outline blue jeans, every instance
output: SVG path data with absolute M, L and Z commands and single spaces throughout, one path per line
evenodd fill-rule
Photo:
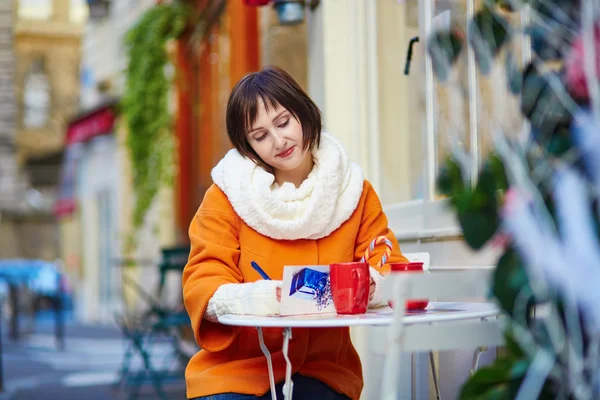
M 347 396 L 336 392 L 324 383 L 316 379 L 296 374 L 292 378 L 294 384 L 293 393 L 293 400 L 349 400 Z M 219 394 L 197 398 L 191 400 L 247 400 L 256 399 L 271 400 L 271 391 L 260 397 L 251 395 L 231 393 L 227 393 Z M 283 394 L 282 390 L 284 381 L 276 385 L 277 399 L 283 399 Z

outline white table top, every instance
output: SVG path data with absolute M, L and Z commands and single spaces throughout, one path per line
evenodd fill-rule
M 388 307 L 368 311 L 366 314 L 356 315 L 321 314 L 315 315 L 281 316 L 270 316 L 236 315 L 230 314 L 219 317 L 218 322 L 225 325 L 258 327 L 321 328 L 356 326 L 379 326 L 392 324 L 393 316 L 393 310 Z M 498 308 L 493 303 L 457 302 L 431 302 L 425 311 L 407 313 L 404 322 L 410 324 L 440 322 L 494 317 L 499 314 Z

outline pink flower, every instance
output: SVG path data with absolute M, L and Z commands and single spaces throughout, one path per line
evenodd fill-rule
M 581 34 L 574 42 L 572 49 L 566 59 L 566 78 L 568 90 L 575 99 L 582 100 L 589 100 L 589 90 L 584 68 L 584 46 Z M 596 76 L 600 76 L 600 26 L 596 25 L 594 32 L 594 42 L 596 61 Z
M 522 193 L 518 190 L 514 188 L 509 188 L 506 192 L 504 196 L 504 201 L 502 213 L 509 213 L 514 212 L 515 206 L 518 202 L 522 200 Z
M 501 233 L 496 234 L 492 239 L 490 243 L 491 248 L 500 249 L 506 250 L 505 249 L 510 245 L 512 241 L 512 237 L 507 233 L 505 233 L 501 232 Z
M 244 4 L 248 6 L 262 6 L 267 5 L 272 1 L 270 0 L 243 0 Z

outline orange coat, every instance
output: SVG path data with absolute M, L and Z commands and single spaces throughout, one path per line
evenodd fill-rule
M 405 261 L 394 235 L 388 228 L 388 222 L 377 195 L 369 182 L 365 181 L 361 197 L 355 210 L 348 220 L 328 236 L 317 240 L 277 240 L 261 235 L 244 223 L 233 209 L 225 194 L 215 184 L 210 187 L 190 226 L 191 253 L 183 274 L 183 286 L 184 302 L 191 319 L 196 340 L 202 350 L 193 356 L 186 369 L 187 397 L 192 398 L 230 392 L 261 396 L 270 390 L 266 360 L 260 348 L 256 329 L 225 326 L 202 319 L 208 302 L 221 284 L 251 282 L 262 279 L 251 266 L 251 261 L 256 261 L 273 280 L 282 280 L 284 265 L 325 265 L 336 262 L 356 261 L 361 258 L 372 239 L 385 234 L 394 244 L 390 262 Z M 354 400 L 359 399 L 363 387 L 362 370 L 359 357 L 351 342 L 348 328 L 316 329 L 295 329 L 288 349 L 294 372 L 317 379 Z M 276 383 L 284 380 L 285 362 L 281 351 L 283 338 L 281 328 L 263 329 L 266 346 L 271 352 Z M 384 248 L 377 248 L 371 259 L 373 265 L 379 260 Z

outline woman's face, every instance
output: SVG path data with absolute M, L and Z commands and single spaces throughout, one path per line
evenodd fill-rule
M 260 158 L 267 164 L 273 168 L 275 173 L 280 172 L 290 172 L 305 164 L 310 159 L 312 163 L 312 156 L 308 150 L 303 150 L 303 133 L 301 123 L 295 119 L 291 113 L 281 106 L 271 107 L 267 111 L 261 99 L 258 103 L 257 117 L 247 134 L 247 139 L 249 144 Z

